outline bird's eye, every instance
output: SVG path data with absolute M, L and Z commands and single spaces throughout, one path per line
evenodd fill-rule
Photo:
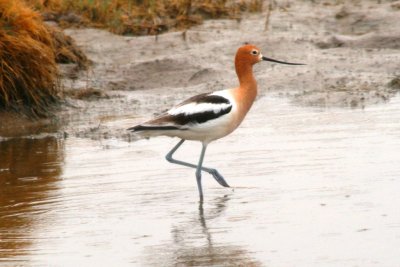
M 256 50 L 252 50 L 251 53 L 253 55 L 258 55 L 259 52 Z

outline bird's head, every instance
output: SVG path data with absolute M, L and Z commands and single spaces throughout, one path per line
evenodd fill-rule
M 306 64 L 298 63 L 293 63 L 281 61 L 270 58 L 263 56 L 260 50 L 257 46 L 249 44 L 242 46 L 238 49 L 236 54 L 235 61 L 238 64 L 249 64 L 253 65 L 259 62 L 264 61 L 268 61 L 282 64 L 293 65 L 304 65 Z

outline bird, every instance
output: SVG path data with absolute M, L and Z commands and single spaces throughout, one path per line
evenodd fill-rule
M 293 63 L 277 60 L 263 56 L 260 50 L 257 46 L 250 44 L 246 44 L 238 48 L 235 57 L 235 69 L 239 82 L 239 86 L 229 89 L 200 94 L 191 97 L 158 116 L 142 123 L 127 129 L 132 132 L 146 138 L 160 136 L 177 137 L 181 139 L 166 155 L 165 157 L 168 162 L 196 169 L 195 173 L 200 200 L 202 203 L 204 198 L 201 179 L 203 171 L 212 175 L 219 184 L 224 187 L 230 187 L 221 174 L 215 168 L 205 167 L 203 163 L 207 147 L 211 142 L 226 136 L 234 131 L 241 123 L 250 109 L 257 96 L 257 83 L 253 73 L 253 65 L 262 61 L 266 61 L 283 64 L 292 65 L 306 65 L 301 63 Z M 172 156 L 186 140 L 199 141 L 203 143 L 198 162 L 199 163 L 195 164 L 176 159 Z

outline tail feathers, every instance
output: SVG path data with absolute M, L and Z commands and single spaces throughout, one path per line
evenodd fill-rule
M 153 126 L 149 125 L 136 125 L 136 126 L 126 129 L 133 132 L 150 131 L 168 130 L 176 130 L 181 129 L 175 126 L 169 125 L 164 126 L 156 125 Z

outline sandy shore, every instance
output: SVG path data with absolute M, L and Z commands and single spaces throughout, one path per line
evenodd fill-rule
M 374 1 L 364 1 L 358 4 L 342 4 L 332 5 L 324 2 L 313 4 L 308 2 L 288 1 L 284 4 L 275 5 L 271 12 L 248 16 L 241 21 L 221 20 L 206 21 L 203 25 L 191 29 L 185 32 L 176 32 L 164 34 L 157 37 L 128 37 L 116 36 L 105 31 L 91 29 L 66 30 L 81 46 L 95 63 L 91 71 L 81 74 L 77 79 L 65 81 L 65 85 L 78 89 L 90 87 L 102 90 L 111 98 L 103 101 L 92 103 L 81 103 L 93 120 L 100 113 L 112 115 L 119 115 L 147 117 L 152 113 L 161 111 L 193 94 L 237 86 L 237 81 L 233 66 L 233 57 L 238 46 L 246 42 L 258 45 L 265 55 L 278 59 L 308 64 L 301 67 L 274 65 L 267 63 L 256 65 L 255 71 L 259 86 L 260 98 L 266 94 L 287 97 L 296 105 L 330 107 L 361 108 L 369 105 L 387 101 L 400 90 L 399 80 L 400 58 L 400 29 L 397 22 L 400 10 L 395 3 L 378 4 Z
M 67 90 L 79 90 L 96 89 L 102 93 L 80 100 L 69 100 L 71 105 L 64 107 L 57 121 L 62 123 L 59 132 L 81 136 L 116 136 L 128 138 L 111 129 L 101 128 L 102 122 L 116 116 L 147 117 L 163 110 L 193 94 L 237 86 L 237 80 L 233 65 L 233 58 L 237 48 L 245 42 L 253 43 L 260 47 L 265 55 L 278 59 L 308 64 L 300 67 L 276 65 L 268 63 L 259 64 L 255 68 L 260 97 L 269 95 L 289 98 L 294 105 L 328 107 L 363 108 L 368 105 L 389 101 L 400 89 L 400 54 L 400 29 L 397 24 L 400 11 L 398 2 L 355 1 L 342 4 L 332 4 L 322 1 L 315 3 L 295 1 L 287 1 L 273 5 L 271 10 L 265 5 L 263 13 L 245 16 L 241 21 L 229 20 L 210 20 L 201 25 L 182 32 L 171 32 L 159 36 L 135 37 L 126 37 L 114 35 L 106 31 L 93 29 L 78 29 L 66 30 L 67 34 L 73 37 L 94 63 L 90 70 L 78 73 L 73 70 L 73 66 L 62 66 L 64 77 L 63 84 Z M 8 128 L 16 126 L 16 133 L 27 134 L 33 129 L 20 129 L 22 124 L 2 125 L 1 132 L 14 132 Z

